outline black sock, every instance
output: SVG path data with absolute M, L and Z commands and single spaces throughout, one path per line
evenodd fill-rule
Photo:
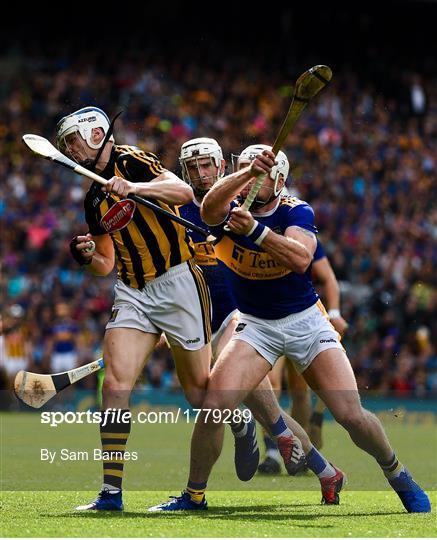
M 310 423 L 318 427 L 322 427 L 324 416 L 323 411 L 322 413 L 314 411 L 311 416 L 310 421 Z
M 131 414 L 129 410 L 115 409 L 108 409 L 108 411 L 102 411 L 102 419 L 100 423 L 100 431 L 102 447 L 102 457 L 104 478 L 103 479 L 104 487 L 115 489 L 122 489 L 122 485 L 124 461 L 124 454 L 127 441 L 131 427 Z

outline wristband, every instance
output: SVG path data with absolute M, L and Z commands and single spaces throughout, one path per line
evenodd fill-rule
M 254 226 L 252 228 L 246 236 L 251 240 L 257 245 L 260 246 L 263 241 L 271 229 L 268 227 L 264 225 L 259 223 L 255 220 Z
M 341 314 L 339 309 L 331 309 L 328 311 L 328 315 L 330 319 L 338 318 L 341 317 Z
M 252 227 L 248 233 L 246 235 L 247 237 L 251 237 L 250 236 L 255 230 L 259 224 L 257 220 L 256 221 L 255 219 Z

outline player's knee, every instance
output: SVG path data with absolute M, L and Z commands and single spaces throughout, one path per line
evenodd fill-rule
M 214 411 L 215 410 L 224 412 L 228 411 L 232 411 L 238 408 L 239 403 L 234 400 L 231 395 L 227 395 L 227 392 L 214 392 L 212 393 L 208 393 L 206 396 L 202 406 L 203 409 L 208 410 Z
M 184 390 L 184 393 L 187 400 L 193 408 L 202 408 L 204 401 L 206 392 L 205 388 L 191 387 Z
M 344 427 L 347 431 L 354 430 L 358 429 L 364 425 L 366 421 L 362 407 L 344 407 L 339 410 L 332 412 L 337 422 Z
M 125 382 L 118 378 L 112 374 L 106 373 L 103 384 L 102 389 L 103 394 L 112 394 L 124 392 L 129 391 L 128 387 Z

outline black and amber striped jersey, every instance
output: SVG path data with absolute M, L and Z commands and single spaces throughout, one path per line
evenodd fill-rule
M 192 258 L 194 254 L 193 245 L 184 227 L 164 216 L 138 203 L 132 219 L 123 229 L 109 233 L 113 242 L 117 262 L 118 276 L 126 285 L 139 289 L 143 288 L 145 283 L 165 273 L 168 269 Z M 116 175 L 133 182 L 149 182 L 166 170 L 155 155 L 133 146 L 115 145 L 112 150 L 110 161 L 100 176 L 109 179 Z M 107 230 L 102 225 L 102 217 L 121 199 L 117 195 L 104 193 L 100 184 L 94 182 L 87 193 L 84 202 L 86 222 L 92 235 L 107 234 Z M 148 199 L 167 210 L 179 215 L 179 210 L 156 199 Z

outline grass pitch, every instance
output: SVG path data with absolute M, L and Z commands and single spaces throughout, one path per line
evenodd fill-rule
M 125 492 L 125 510 L 122 514 L 92 512 L 85 514 L 72 511 L 73 506 L 89 501 L 95 496 L 95 492 L 6 492 L 2 493 L 3 505 L 1 532 L 3 536 L 39 537 L 282 537 L 434 537 L 437 523 L 435 510 L 430 514 L 406 514 L 393 492 L 343 492 L 340 506 L 330 507 L 318 505 L 320 494 L 312 491 L 272 492 L 252 492 L 210 492 L 208 496 L 210 508 L 207 512 L 163 514 L 148 514 L 147 507 L 168 499 L 168 492 Z M 432 494 L 434 510 L 437 497 L 435 490 Z
M 75 506 L 89 502 L 94 498 L 101 485 L 101 463 L 93 461 L 61 461 L 58 456 L 52 464 L 41 461 L 40 448 L 47 448 L 59 452 L 62 448 L 90 451 L 99 447 L 98 425 L 63 425 L 56 428 L 41 425 L 39 414 L 11 413 L 1 415 L 1 447 L 2 515 L 0 530 L 2 536 L 27 537 L 256 537 L 433 537 L 437 528 L 436 509 L 437 498 L 436 427 L 435 422 L 408 422 L 406 418 L 386 424 L 388 434 L 400 458 L 430 495 L 433 506 L 432 514 L 408 515 L 396 495 L 391 491 L 373 459 L 355 448 L 348 436 L 338 425 L 328 422 L 325 427 L 324 454 L 347 473 L 349 480 L 338 507 L 321 506 L 318 480 L 313 475 L 266 477 L 257 475 L 250 483 L 239 482 L 234 473 L 232 436 L 227 429 L 224 449 L 211 477 L 207 496 L 210 509 L 206 512 L 165 514 L 148 514 L 147 508 L 168 499 L 169 494 L 178 495 L 186 481 L 192 425 L 184 423 L 134 426 L 128 446 L 130 451 L 137 451 L 139 459 L 125 464 L 125 513 L 78 513 L 73 510 Z

